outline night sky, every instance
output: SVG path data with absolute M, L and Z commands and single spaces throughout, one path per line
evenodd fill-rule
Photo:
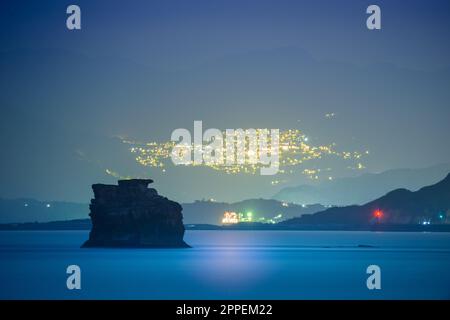
M 190 201 L 204 198 L 231 201 L 254 197 L 270 197 L 283 187 L 399 168 L 420 168 L 450 161 L 449 135 L 450 105 L 450 1 L 360 1 L 284 1 L 244 0 L 190 1 L 15 1 L 1 1 L 0 8 L 0 177 L 0 198 L 32 197 L 37 199 L 87 202 L 91 197 L 90 185 L 97 182 L 114 183 L 117 177 L 152 177 L 159 192 L 177 201 Z M 175 128 L 193 129 L 193 120 L 202 120 L 204 128 L 272 128 L 301 130 L 315 146 L 335 144 L 336 150 L 362 153 L 363 157 L 355 162 L 336 157 L 325 157 L 295 167 L 287 174 L 272 176 L 229 174 L 203 167 L 176 167 L 169 165 L 164 169 L 140 165 L 130 151 L 130 142 L 166 142 Z M 366 7 L 371 4 L 380 5 L 382 12 L 382 30 L 369 31 L 366 27 Z M 82 30 L 69 31 L 66 27 L 66 9 L 69 4 L 79 4 L 82 14 Z M 306 174 L 305 170 L 321 170 L 316 181 Z

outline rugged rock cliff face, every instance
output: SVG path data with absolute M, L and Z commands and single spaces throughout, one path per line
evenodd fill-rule
M 89 240 L 84 243 L 82 247 L 190 247 L 183 241 L 184 229 L 181 205 L 177 203 L 159 195 L 155 189 L 147 187 L 154 181 L 147 179 L 134 179 L 130 180 L 119 180 L 118 185 L 92 184 L 94 195 L 90 205 L 90 215 L 92 222 L 92 229 L 90 233 Z

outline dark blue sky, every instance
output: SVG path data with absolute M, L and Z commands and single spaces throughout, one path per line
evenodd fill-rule
M 83 32 L 71 33 L 65 29 L 65 7 L 73 2 L 61 1 L 2 1 L 1 22 L 1 33 L 2 49 L 7 50 L 21 48 L 55 48 L 79 51 L 89 55 L 108 55 L 132 60 L 136 62 L 159 68 L 185 67 L 226 56 L 251 51 L 290 46 L 298 46 L 310 52 L 315 58 L 360 63 L 386 62 L 406 67 L 425 69 L 448 66 L 450 54 L 448 37 L 450 2 L 443 0 L 426 1 L 422 0 L 405 1 L 395 0 L 375 2 L 382 8 L 383 31 L 370 33 L 365 27 L 365 8 L 374 1 L 350 0 L 333 1 L 327 0 L 310 1 L 288 0 L 276 1 L 256 0 L 209 1 L 205 0 L 171 1 L 132 1 L 128 4 L 118 1 L 97 1 L 77 1 L 83 12 Z
M 284 129 L 297 128 L 305 131 L 315 144 L 336 143 L 345 150 L 370 150 L 364 172 L 374 172 L 403 167 L 422 167 L 450 161 L 448 142 L 450 67 L 450 1 L 330 1 L 247 1 L 165 1 L 2 1 L 0 5 L 0 86 L 2 155 L 0 162 L 2 181 L 0 196 L 86 201 L 90 198 L 89 184 L 96 182 L 113 182 L 114 178 L 105 174 L 105 167 L 123 175 L 155 177 L 158 190 L 179 201 L 211 197 L 226 200 L 272 195 L 283 185 L 271 186 L 271 179 L 245 176 L 229 176 L 206 169 L 192 170 L 175 169 L 167 174 L 137 165 L 128 151 L 115 137 L 119 135 L 142 140 L 169 140 L 171 131 L 182 126 L 192 130 L 193 120 L 203 120 L 207 128 L 267 127 Z M 65 9 L 71 3 L 80 5 L 82 12 L 82 31 L 68 31 L 65 26 Z M 378 4 L 382 10 L 382 31 L 367 31 L 365 9 L 370 4 Z M 304 176 L 295 174 L 288 177 L 285 186 L 309 182 Z M 332 175 L 337 177 L 359 174 L 349 170 L 337 169 Z M 323 118 L 330 111 L 338 115 L 331 122 Z

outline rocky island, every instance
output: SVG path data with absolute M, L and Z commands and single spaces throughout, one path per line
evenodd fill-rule
M 182 248 L 190 247 L 183 241 L 184 230 L 182 208 L 180 204 L 159 195 L 156 190 L 147 186 L 154 181 L 150 179 L 131 179 L 129 180 L 119 180 L 117 185 L 96 184 L 92 185 L 94 196 L 90 204 L 90 216 L 92 223 L 92 228 L 88 239 L 81 247 L 115 247 Z

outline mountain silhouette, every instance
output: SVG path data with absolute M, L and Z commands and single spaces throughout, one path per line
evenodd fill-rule
M 426 72 L 401 68 L 391 65 L 371 65 L 365 66 L 321 60 L 299 48 L 287 47 L 230 54 L 189 67 L 169 71 L 111 56 L 98 56 L 62 49 L 22 49 L 0 52 L 0 77 L 2 109 L 0 141 L 4 150 L 16 150 L 20 144 L 20 152 L 10 152 L 0 159 L 0 173 L 2 180 L 0 195 L 5 198 L 28 197 L 78 202 L 88 201 L 90 195 L 85 186 L 97 182 L 114 183 L 116 178 L 105 174 L 105 169 L 110 169 L 124 176 L 145 177 L 149 172 L 137 164 L 127 147 L 117 136 L 146 141 L 166 141 L 175 128 L 189 128 L 199 114 L 206 128 L 250 128 L 254 127 L 287 129 L 298 128 L 311 137 L 311 142 L 338 143 L 349 142 L 345 149 L 357 150 L 364 145 L 370 149 L 370 162 L 377 164 L 376 169 L 407 165 L 415 167 L 448 159 L 447 149 L 435 154 L 435 145 L 445 145 L 443 138 L 448 131 L 446 121 L 442 114 L 450 97 L 449 87 L 450 69 Z M 163 173 L 155 170 L 151 176 L 161 182 L 161 191 L 166 195 L 181 202 L 189 202 L 199 198 L 218 198 L 230 202 L 253 198 L 273 196 L 278 187 L 270 185 L 270 177 L 212 174 L 202 168 L 178 167 Z M 334 202 L 344 198 L 339 196 L 324 204 L 335 205 L 362 204 L 398 187 L 414 188 L 408 185 L 389 186 L 380 193 L 371 193 L 357 201 Z M 333 172 L 336 177 L 349 174 L 345 166 Z M 421 130 L 425 119 L 434 125 L 434 130 Z M 367 130 L 368 126 L 382 122 L 384 130 Z M 325 119 L 324 114 L 336 111 L 336 120 Z M 401 134 L 392 136 L 392 132 L 405 132 L 407 141 Z M 431 184 L 437 181 L 420 181 L 420 185 Z M 409 141 L 420 148 L 408 147 Z M 317 200 L 304 203 L 323 203 Z M 369 162 L 367 170 L 373 170 Z
M 379 173 L 369 173 L 354 177 L 338 178 L 331 181 L 326 181 L 317 185 L 301 185 L 294 187 L 289 187 L 281 189 L 273 198 L 280 201 L 284 201 L 292 203 L 305 204 L 319 203 L 325 205 L 335 205 L 339 206 L 356 205 L 362 205 L 374 199 L 382 196 L 391 190 L 400 188 L 404 188 L 415 191 L 426 185 L 431 185 L 441 180 L 450 170 L 450 163 L 436 165 L 431 167 L 414 169 L 395 169 L 386 171 Z
M 354 224 L 362 225 L 369 224 L 422 224 L 426 223 L 435 224 L 440 224 L 447 223 L 450 212 L 450 174 L 448 174 L 445 179 L 433 185 L 422 188 L 415 192 L 404 189 L 396 189 L 377 199 L 360 206 L 355 205 L 343 207 L 335 207 L 310 215 L 304 215 L 300 217 L 284 221 L 282 224 Z
M 304 206 L 283 203 L 277 200 L 263 199 L 251 199 L 233 203 L 209 201 L 198 201 L 182 204 L 184 220 L 184 224 L 220 224 L 225 211 L 245 212 L 252 211 L 256 217 L 264 217 L 268 219 L 272 218 L 277 215 L 281 214 L 281 220 L 293 218 L 305 214 L 311 214 L 325 209 L 325 207 L 319 204 Z M 84 219 L 88 217 L 89 207 L 87 203 L 58 202 L 52 201 L 38 201 L 34 199 L 0 199 L 0 223 L 13 223 L 44 222 L 59 221 L 77 219 Z
M 78 219 L 86 218 L 89 211 L 89 207 L 87 203 L 80 203 L 56 201 L 40 201 L 33 199 L 26 198 L 12 199 L 4 199 L 0 198 L 0 223 L 14 223 L 37 222 L 45 222 Z

